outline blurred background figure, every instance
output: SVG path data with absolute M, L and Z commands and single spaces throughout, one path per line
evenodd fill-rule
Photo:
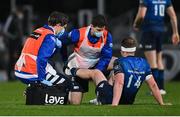
M 22 7 L 18 6 L 20 7 L 17 7 L 13 10 L 11 12 L 4 26 L 3 33 L 5 39 L 6 45 L 8 48 L 8 62 L 7 69 L 8 81 L 15 80 L 15 79 L 13 71 L 14 69 L 14 65 L 18 58 L 20 54 L 20 52 L 22 48 L 23 29 L 23 20 L 24 16 Z
M 4 42 L 2 24 L 0 24 L 0 56 L 1 54 L 0 61 L 0 81 L 4 81 L 8 79 L 6 69 L 8 67 L 5 67 L 9 64 L 7 64 L 8 60 L 6 59 L 8 59 L 7 48 L 5 45 L 5 42 Z
M 174 45 L 178 45 L 179 41 L 179 37 L 176 13 L 175 13 L 171 0 L 163 0 L 159 1 L 155 0 L 148 1 L 150 0 L 139 0 L 139 9 L 133 25 L 134 30 L 138 31 L 141 30 L 142 32 L 141 40 L 140 41 L 140 45 L 143 50 L 147 60 L 150 65 L 152 72 L 153 75 L 162 95 L 165 95 L 166 93 L 164 86 L 164 68 L 162 56 L 162 43 L 165 38 L 164 35 L 165 37 L 164 31 L 165 33 L 164 24 L 164 19 L 166 11 L 167 13 L 170 18 L 172 29 L 172 36 L 171 40 Z

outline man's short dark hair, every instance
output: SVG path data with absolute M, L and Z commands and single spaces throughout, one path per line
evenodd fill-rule
M 126 37 L 122 39 L 124 40 L 121 41 L 121 46 L 122 46 L 126 48 L 132 48 L 137 46 L 137 42 L 134 38 L 130 37 Z
M 101 15 L 98 15 L 94 17 L 92 21 L 92 25 L 95 27 L 101 27 L 99 28 L 106 26 L 107 26 L 107 18 L 106 20 L 105 16 Z
M 48 19 L 48 25 L 53 26 L 54 26 L 60 23 L 61 26 L 63 26 L 68 23 L 69 20 L 68 16 L 63 13 L 55 11 L 51 13 Z

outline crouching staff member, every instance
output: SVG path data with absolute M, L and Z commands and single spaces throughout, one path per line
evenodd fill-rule
M 97 69 L 101 71 L 101 72 L 105 72 L 112 57 L 112 37 L 109 31 L 107 29 L 106 31 L 107 24 L 106 19 L 103 15 L 98 15 L 94 17 L 90 26 L 79 28 L 81 29 L 75 29 L 71 31 L 68 35 L 68 38 L 64 39 L 59 39 L 62 41 L 63 45 L 66 44 L 74 44 L 75 46 L 74 52 L 69 56 L 68 61 L 67 68 L 65 69 L 65 73 L 70 76 L 70 71 L 71 67 L 88 69 L 92 70 Z M 74 79 L 73 89 L 71 95 L 71 103 L 74 104 L 80 104 L 83 97 L 83 93 L 88 92 L 88 80 L 85 80 L 78 77 Z
M 51 13 L 48 19 L 48 25 L 44 25 L 43 27 L 37 29 L 28 37 L 24 46 L 21 54 L 16 64 L 15 65 L 15 76 L 24 83 L 26 84 L 37 83 L 42 83 L 46 85 L 51 86 L 55 84 L 65 83 L 68 79 L 64 76 L 62 74 L 58 74 L 54 68 L 48 63 L 48 61 L 52 56 L 54 53 L 56 49 L 61 47 L 61 43 L 57 38 L 56 40 L 55 35 L 61 32 L 64 32 L 65 27 L 67 26 L 68 18 L 65 14 L 61 13 L 55 11 Z

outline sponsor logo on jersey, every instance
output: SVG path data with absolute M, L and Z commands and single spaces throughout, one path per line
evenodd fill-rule
M 103 88 L 104 84 L 103 82 L 102 84 L 98 87 Z
M 147 49 L 151 49 L 152 47 L 152 45 L 145 45 L 146 50 Z
M 74 86 L 73 89 L 79 89 L 79 86 Z
M 41 35 L 40 33 L 34 32 L 30 34 L 30 37 L 37 40 Z

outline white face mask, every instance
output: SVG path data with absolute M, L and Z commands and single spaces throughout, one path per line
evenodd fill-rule
M 56 35 L 59 37 L 60 37 L 64 34 L 65 30 L 65 28 L 64 28 Z
M 94 35 L 97 37 L 101 37 L 103 34 L 102 30 L 101 32 L 94 32 Z

